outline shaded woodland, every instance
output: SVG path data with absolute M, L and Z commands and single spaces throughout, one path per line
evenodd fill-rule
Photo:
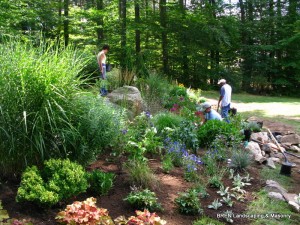
M 109 61 L 123 73 L 133 72 L 139 77 L 145 77 L 154 71 L 160 73 L 188 86 L 205 89 L 216 87 L 218 78 L 226 78 L 233 86 L 235 91 L 244 91 L 260 94 L 291 95 L 299 95 L 300 79 L 300 2 L 296 0 L 202 0 L 179 1 L 155 0 L 56 0 L 1 0 L 0 5 L 0 28 L 1 38 L 18 37 L 25 41 L 34 40 L 51 39 L 65 45 L 74 45 L 94 57 L 104 44 L 108 44 L 112 47 L 109 56 Z M 87 66 L 86 71 L 91 73 L 97 70 L 96 61 Z

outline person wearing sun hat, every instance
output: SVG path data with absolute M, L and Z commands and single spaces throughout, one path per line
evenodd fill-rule
M 211 108 L 211 104 L 208 102 L 206 102 L 201 105 L 202 109 L 202 111 L 204 114 L 204 123 L 208 121 L 209 120 L 220 120 L 221 122 L 222 118 L 221 116 L 218 112 Z
M 232 89 L 230 85 L 226 83 L 226 81 L 225 79 L 221 79 L 218 81 L 218 85 L 221 87 L 220 91 L 220 95 L 218 103 L 217 111 L 219 110 L 220 104 L 221 102 L 221 114 L 222 118 L 225 118 L 226 122 L 230 123 L 229 122 L 228 116 L 229 109 L 230 111 L 231 97 Z

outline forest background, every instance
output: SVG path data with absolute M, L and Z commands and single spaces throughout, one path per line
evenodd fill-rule
M 84 51 L 92 59 L 85 69 L 86 72 L 97 76 L 98 71 L 95 56 L 104 44 L 110 44 L 109 62 L 120 69 L 123 74 L 132 72 L 141 78 L 147 76 L 154 71 L 193 88 L 217 88 L 217 79 L 226 78 L 232 85 L 235 92 L 244 91 L 257 94 L 288 95 L 299 96 L 300 80 L 300 0 L 200 0 L 62 0 L 1 0 L 0 5 L 0 43 L 11 37 L 18 37 L 25 41 L 33 40 L 38 43 L 45 39 L 49 39 L 67 46 L 71 44 Z

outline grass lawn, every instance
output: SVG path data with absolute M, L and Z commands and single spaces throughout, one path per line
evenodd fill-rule
M 255 116 L 260 118 L 273 120 L 284 123 L 290 125 L 294 127 L 296 131 L 300 133 L 300 98 L 281 97 L 261 96 L 242 93 L 237 94 L 233 93 L 232 98 L 232 106 L 236 107 L 239 113 L 247 117 Z M 209 99 L 214 99 L 216 105 L 220 94 L 216 91 L 202 91 L 202 96 Z

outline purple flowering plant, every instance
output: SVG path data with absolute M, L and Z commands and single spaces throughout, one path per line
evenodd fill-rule
M 172 159 L 175 166 L 183 166 L 185 170 L 185 178 L 190 181 L 196 179 L 197 175 L 198 167 L 203 164 L 203 163 L 200 157 L 199 157 L 194 154 L 190 154 L 186 148 L 185 145 L 178 141 L 174 141 L 170 138 L 169 137 L 165 139 L 164 144 L 166 150 L 166 154 L 170 155 Z

